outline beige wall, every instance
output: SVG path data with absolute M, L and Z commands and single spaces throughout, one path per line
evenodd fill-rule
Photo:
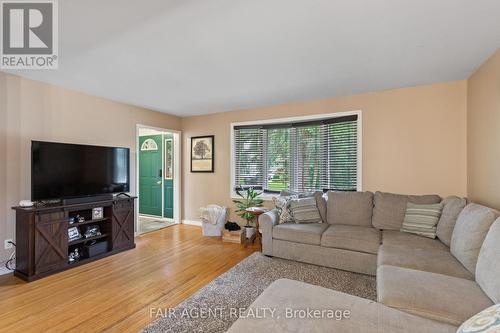
M 471 200 L 496 208 L 500 209 L 500 88 L 500 49 L 474 73 L 468 81 L 467 102 L 467 125 L 468 147 L 468 195 Z
M 378 190 L 413 194 L 436 193 L 444 196 L 452 194 L 466 196 L 466 81 L 453 82 L 356 95 L 303 103 L 296 103 L 263 108 L 184 118 L 182 119 L 183 139 L 183 219 L 196 220 L 198 216 L 198 208 L 206 204 L 215 203 L 233 207 L 229 193 L 230 183 L 230 123 L 235 122 L 357 110 L 363 111 L 363 190 Z M 215 135 L 215 174 L 197 174 L 189 172 L 189 139 L 192 135 Z
M 3 250 L 3 239 L 15 237 L 15 214 L 10 208 L 21 200 L 30 198 L 30 139 L 118 146 L 131 147 L 131 192 L 135 194 L 135 148 L 136 124 L 140 124 L 178 130 L 181 124 L 180 118 L 131 106 L 76 92 L 0 72 L 0 241 L 0 263 L 11 253 Z
M 437 193 L 443 196 L 453 194 L 465 196 L 467 192 L 466 120 L 467 94 L 467 81 L 460 81 L 342 97 L 323 100 L 184 118 L 179 118 L 94 97 L 38 82 L 0 73 L 0 190 L 0 215 L 4 220 L 0 221 L 0 240 L 14 237 L 14 215 L 10 208 L 21 199 L 30 197 L 30 139 L 36 139 L 132 147 L 131 166 L 132 187 L 135 187 L 135 127 L 137 123 L 183 131 L 183 157 L 182 218 L 186 220 L 197 220 L 199 207 L 211 203 L 217 203 L 233 207 L 229 193 L 230 181 L 230 122 L 237 122 L 357 110 L 363 110 L 363 189 L 419 194 L 428 193 Z M 198 174 L 189 172 L 189 138 L 194 135 L 215 135 L 216 154 L 215 174 Z M 9 253 L 0 244 L 0 262 Z M 116 129 L 110 125 L 117 122 Z

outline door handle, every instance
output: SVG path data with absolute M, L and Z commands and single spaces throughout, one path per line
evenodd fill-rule
M 157 181 L 157 184 L 161 184 L 162 183 L 161 179 L 160 181 Z
M 162 169 L 159 169 L 158 173 L 158 177 L 160 177 L 161 179 L 162 175 Z

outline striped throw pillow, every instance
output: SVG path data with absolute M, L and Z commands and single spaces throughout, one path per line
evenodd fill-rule
M 419 204 L 407 203 L 406 212 L 403 224 L 400 231 L 403 232 L 411 233 L 434 239 L 436 235 L 437 224 L 441 215 L 442 209 L 442 204 Z
M 292 199 L 290 202 L 290 209 L 293 217 L 296 223 L 318 223 L 322 222 L 322 220 L 317 206 L 316 205 L 316 200 L 313 196 L 308 198 L 304 198 Z

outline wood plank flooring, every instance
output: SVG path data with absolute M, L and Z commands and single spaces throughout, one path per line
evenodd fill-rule
M 152 320 L 150 316 L 150 308 L 172 308 L 218 276 L 257 250 L 257 246 L 245 247 L 238 244 L 224 243 L 218 238 L 201 237 L 201 228 L 188 225 L 176 225 L 136 237 L 137 248 L 30 283 L 26 283 L 10 275 L 0 276 L 0 332 L 136 332 Z

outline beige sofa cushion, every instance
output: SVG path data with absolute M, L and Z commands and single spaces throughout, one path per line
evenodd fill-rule
M 378 266 L 384 265 L 388 265 L 447 275 L 462 278 L 473 280 L 473 275 L 448 251 L 418 250 L 410 249 L 402 247 L 395 247 L 387 245 L 383 245 L 379 247 L 378 256 Z
M 254 314 L 263 309 L 276 309 L 275 316 L 267 315 L 262 318 L 253 318 L 245 316 L 237 320 L 227 332 L 232 333 L 279 332 L 349 333 L 456 333 L 456 327 L 399 311 L 370 300 L 343 293 L 333 290 L 301 282 L 284 279 L 279 279 L 272 283 L 249 307 Z M 286 313 L 287 309 L 295 310 L 308 309 L 339 310 L 348 310 L 350 314 L 350 319 L 337 320 L 325 317 L 321 318 L 287 318 Z
M 484 293 L 476 282 L 470 280 L 453 277 L 445 275 L 391 266 L 382 265 L 377 268 L 377 293 L 378 301 L 388 306 L 427 318 L 451 324 L 457 326 L 475 314 L 494 304 Z
M 318 191 L 314 193 L 314 197 L 316 201 L 316 204 L 320 214 L 323 223 L 327 223 L 327 206 L 326 195 L 324 195 L 322 191 Z
M 321 246 L 343 249 L 376 254 L 380 245 L 381 239 L 381 232 L 373 227 L 356 226 L 348 225 L 331 225 L 322 235 L 321 242 Z
M 276 225 L 273 229 L 273 238 L 283 240 L 300 243 L 316 245 L 320 245 L 321 237 L 322 233 L 330 226 L 328 224 L 320 223 L 301 224 L 291 223 L 287 223 Z
M 465 198 L 460 198 L 455 196 L 451 196 L 443 199 L 443 209 L 439 221 L 437 225 L 437 236 L 445 245 L 450 246 L 452 234 L 458 217 L 460 213 L 467 204 Z
M 320 266 L 328 267 L 375 276 L 377 267 L 377 256 L 373 254 L 336 248 L 332 248 L 315 245 L 299 243 L 276 239 L 274 238 L 272 255 L 280 258 L 313 264 Z
M 380 192 L 376 192 L 374 196 L 374 204 L 372 224 L 375 227 L 382 230 L 400 230 L 405 216 L 407 202 L 418 204 L 433 204 L 441 202 L 441 198 L 436 195 L 424 195 L 420 196 L 410 195 L 404 195 Z
M 340 192 L 330 191 L 328 195 L 327 223 L 331 224 L 350 225 L 367 226 L 371 226 L 373 207 L 373 193 L 369 192 Z
M 476 272 L 476 280 L 487 295 L 496 303 L 500 303 L 500 218 L 494 222 L 489 231 L 481 248 L 477 263 Z
M 448 247 L 438 240 L 398 231 L 388 230 L 384 230 L 382 233 L 382 243 L 386 245 L 405 248 L 411 250 L 419 250 L 440 251 L 444 251 L 449 252 Z
M 497 212 L 490 208 L 476 204 L 469 204 L 463 209 L 458 218 L 452 235 L 451 244 L 450 248 L 451 252 L 471 273 L 475 274 L 476 265 L 480 249 L 490 227 L 498 216 Z

